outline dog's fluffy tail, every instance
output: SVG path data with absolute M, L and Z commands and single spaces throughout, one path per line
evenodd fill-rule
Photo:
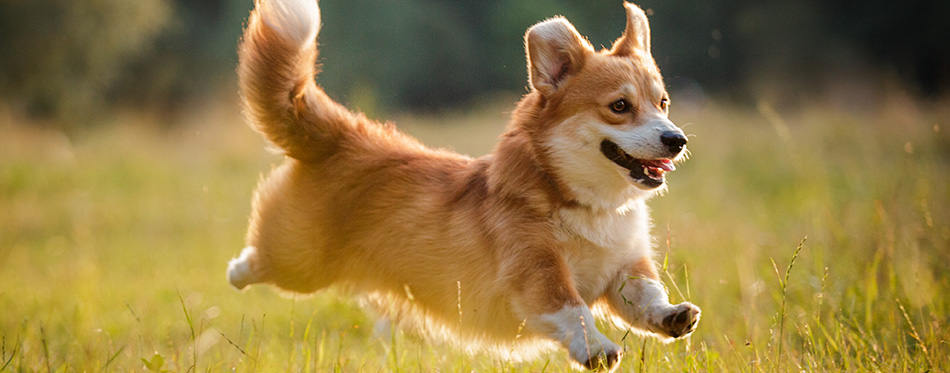
M 351 127 L 366 119 L 351 112 L 329 99 L 315 83 L 317 50 L 316 39 L 320 26 L 320 12 L 315 0 L 257 0 L 256 9 L 251 15 L 239 51 L 239 82 L 247 113 L 253 126 L 269 140 L 293 158 L 306 161 L 324 158 L 334 151 L 332 144 Z

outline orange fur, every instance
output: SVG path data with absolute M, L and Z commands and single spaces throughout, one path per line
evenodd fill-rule
M 232 262 L 228 277 L 238 288 L 253 282 L 268 283 L 289 291 L 307 293 L 335 284 L 369 295 L 384 312 L 441 336 L 473 346 L 530 349 L 544 339 L 562 342 L 577 362 L 591 366 L 599 354 L 608 365 L 615 364 L 620 350 L 604 337 L 586 356 L 579 347 L 574 316 L 590 314 L 588 306 L 601 299 L 625 322 L 652 333 L 676 336 L 644 318 L 647 312 L 624 303 L 638 294 L 618 295 L 629 275 L 658 280 L 653 264 L 648 215 L 644 201 L 657 190 L 630 180 L 629 173 L 599 153 L 600 137 L 622 130 L 615 140 L 633 156 L 669 157 L 653 135 L 661 130 L 677 131 L 657 104 L 665 94 L 661 78 L 642 34 L 647 20 L 640 10 L 629 3 L 627 31 L 611 51 L 597 52 L 561 17 L 534 26 L 526 35 L 532 90 L 517 106 L 508 129 L 491 154 L 477 159 L 426 147 L 387 124 L 376 123 L 333 102 L 315 82 L 316 43 L 294 43 L 300 35 L 270 26 L 282 20 L 259 6 L 250 19 L 240 49 L 239 78 L 249 118 L 257 130 L 288 155 L 287 160 L 261 181 L 254 197 L 245 255 Z M 623 115 L 611 111 L 608 106 L 622 96 L 637 109 Z M 675 306 L 644 300 L 643 306 L 663 317 Z M 573 159 L 564 144 L 586 148 Z M 280 0 L 289 10 L 306 0 Z M 602 337 L 589 319 L 586 328 Z M 585 178 L 581 172 L 597 172 L 595 179 Z M 318 13 L 311 19 L 319 29 Z
M 631 276 L 635 277 L 639 277 L 646 278 L 658 281 L 660 280 L 655 264 L 651 258 L 641 258 L 639 261 L 635 262 L 630 270 Z

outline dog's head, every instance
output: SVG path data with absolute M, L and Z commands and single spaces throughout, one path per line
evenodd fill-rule
M 525 37 L 530 81 L 534 105 L 530 131 L 550 170 L 585 204 L 616 207 L 639 195 L 646 195 L 665 187 L 664 173 L 674 170 L 673 164 L 684 157 L 686 138 L 683 132 L 667 118 L 670 101 L 661 76 L 650 51 L 650 31 L 645 13 L 635 5 L 626 2 L 627 23 L 625 32 L 609 50 L 595 51 L 566 19 L 558 17 L 539 23 L 528 30 Z

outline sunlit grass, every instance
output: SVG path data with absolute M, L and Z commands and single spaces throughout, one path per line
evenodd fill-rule
M 226 105 L 193 115 L 173 130 L 156 130 L 159 124 L 134 116 L 71 135 L 9 123 L 0 126 L 0 371 L 74 371 L 167 369 L 173 371 L 561 371 L 567 368 L 566 353 L 556 352 L 522 364 L 484 355 L 472 356 L 403 333 L 381 338 L 374 333 L 374 320 L 350 299 L 331 290 L 308 298 L 286 298 L 263 286 L 239 294 L 223 279 L 226 262 L 242 248 L 251 194 L 259 175 L 281 159 L 265 151 L 263 141 L 244 124 L 236 107 Z M 710 105 L 699 111 L 673 111 L 673 119 L 690 134 L 691 159 L 670 176 L 670 192 L 651 201 L 661 264 L 674 301 L 690 300 L 703 308 L 703 320 L 691 338 L 665 346 L 601 323 L 601 330 L 627 350 L 622 366 L 629 371 L 950 371 L 946 264 L 950 258 L 950 111 L 897 101 L 872 112 L 857 114 L 820 107 L 784 112 L 763 103 L 756 108 L 740 109 Z M 488 153 L 504 126 L 509 107 L 429 118 L 398 118 L 397 125 L 431 145 L 447 147 L 475 156 Z

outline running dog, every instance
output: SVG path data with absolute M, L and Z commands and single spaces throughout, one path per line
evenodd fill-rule
M 372 299 L 389 317 L 460 345 L 526 356 L 546 345 L 562 345 L 577 364 L 589 368 L 616 369 L 623 350 L 595 327 L 594 312 L 665 342 L 691 335 L 700 317 L 700 309 L 689 302 L 672 305 L 656 270 L 646 200 L 665 189 L 665 176 L 685 155 L 686 135 L 668 119 L 669 97 L 651 53 L 649 23 L 642 9 L 626 2 L 626 31 L 610 48 L 598 51 L 565 19 L 557 16 L 528 28 L 525 39 L 530 90 L 517 105 L 507 129 L 491 154 L 475 159 L 452 152 L 428 148 L 388 123 L 378 123 L 331 100 L 316 83 L 317 35 L 321 24 L 319 8 L 314 0 L 258 0 L 239 47 L 239 82 L 251 125 L 286 155 L 285 161 L 260 182 L 252 201 L 253 208 L 244 250 L 228 264 L 227 279 L 238 290 L 255 283 L 267 283 L 289 292 L 311 293 L 334 284 Z

